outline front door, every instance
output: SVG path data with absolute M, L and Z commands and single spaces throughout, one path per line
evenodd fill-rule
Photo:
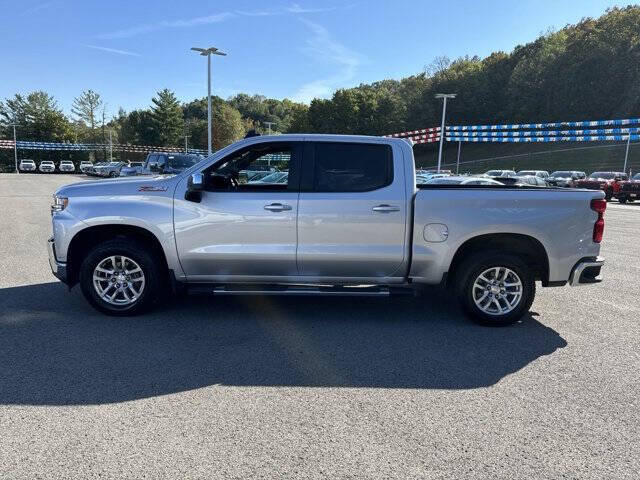
M 196 281 L 234 280 L 249 281 L 256 277 L 283 276 L 297 275 L 296 258 L 297 235 L 296 230 L 296 218 L 298 210 L 298 170 L 301 149 L 296 142 L 264 142 L 236 151 L 204 170 L 205 188 L 199 203 L 185 199 L 186 179 L 177 187 L 175 199 L 174 218 L 177 251 L 182 266 L 189 280 Z

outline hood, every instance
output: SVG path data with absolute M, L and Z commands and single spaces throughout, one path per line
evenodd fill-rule
M 62 187 L 55 192 L 55 195 L 65 197 L 101 196 L 114 195 L 139 195 L 143 192 L 146 194 L 155 192 L 161 194 L 165 192 L 172 192 L 175 185 L 180 178 L 174 175 L 160 175 L 154 177 L 148 176 L 138 177 L 116 177 L 112 179 L 99 180 L 95 181 L 87 181 L 70 184 Z

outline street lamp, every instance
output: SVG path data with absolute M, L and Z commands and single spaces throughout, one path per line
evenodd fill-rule
M 19 174 L 18 162 L 17 157 L 17 148 L 16 131 L 16 127 L 21 125 L 19 125 L 15 123 L 11 123 L 9 124 L 5 124 L 8 126 L 13 127 L 14 147 L 14 157 L 16 173 Z
M 225 55 L 227 54 L 220 51 L 214 47 L 205 48 L 192 47 L 191 50 L 198 52 L 203 56 L 206 56 L 208 60 L 208 129 L 208 155 L 211 155 L 212 151 L 212 122 L 211 99 L 211 55 L 227 56 Z
M 456 94 L 448 94 L 440 93 L 435 95 L 435 98 L 438 99 L 443 98 L 443 105 L 442 116 L 440 141 L 438 158 L 438 162 L 437 171 L 440 172 L 442 154 L 443 144 L 445 132 L 445 121 L 447 100 L 448 98 L 452 99 L 456 97 Z
M 271 127 L 272 125 L 276 125 L 276 122 L 268 122 L 264 121 L 266 122 L 262 122 L 267 125 L 268 129 L 268 134 L 271 135 Z

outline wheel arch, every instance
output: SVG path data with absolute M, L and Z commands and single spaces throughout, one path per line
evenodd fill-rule
M 134 239 L 147 246 L 154 256 L 160 260 L 162 269 L 168 270 L 168 262 L 162 245 L 156 235 L 147 229 L 139 226 L 120 224 L 106 224 L 100 225 L 90 226 L 76 233 L 69 244 L 67 251 L 67 267 L 68 283 L 70 287 L 78 283 L 80 267 L 84 258 L 91 248 L 105 241 L 120 238 Z
M 466 240 L 457 250 L 452 259 L 446 277 L 447 285 L 452 284 L 457 270 L 460 265 L 468 256 L 483 250 L 495 250 L 503 253 L 517 255 L 534 271 L 535 278 L 542 281 L 543 286 L 547 286 L 549 279 L 549 260 L 546 250 L 540 241 L 530 235 L 513 233 L 481 234 Z

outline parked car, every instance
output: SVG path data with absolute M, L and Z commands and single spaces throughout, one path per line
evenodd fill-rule
M 640 199 L 640 173 L 636 173 L 631 179 L 627 181 L 623 181 L 619 182 L 619 189 L 617 197 L 620 203 L 632 202 L 637 199 Z
M 92 165 L 85 168 L 85 174 L 93 176 L 97 176 L 97 169 L 101 167 L 105 166 L 109 163 L 107 162 L 97 162 L 93 164 Z
M 288 172 L 274 172 L 258 180 L 252 180 L 247 183 L 274 184 L 286 184 L 288 181 Z
M 575 187 L 597 190 L 601 190 L 605 192 L 605 199 L 608 201 L 617 196 L 620 186 L 620 182 L 628 180 L 628 175 L 623 172 L 593 172 L 588 178 L 574 182 Z
M 423 184 L 428 182 L 429 180 L 437 178 L 445 178 L 450 176 L 450 174 L 444 173 L 428 173 L 424 174 L 416 174 L 416 183 L 419 184 Z
M 31 159 L 21 159 L 18 167 L 20 171 L 27 172 L 27 171 L 31 172 L 35 172 L 36 170 L 36 166 L 35 162 Z
M 497 177 L 511 177 L 516 175 L 516 172 L 513 170 L 490 170 L 484 173 L 485 176 L 494 178 Z
M 68 160 L 66 161 L 64 160 L 60 162 L 59 167 L 60 172 L 75 172 L 75 166 L 73 162 Z
M 544 179 L 548 179 L 549 175 L 548 171 L 540 170 L 522 170 L 517 172 L 516 176 L 535 176 Z
M 120 176 L 134 176 L 142 174 L 144 166 L 144 162 L 131 162 L 127 165 L 123 166 L 120 170 Z
M 88 170 L 93 168 L 93 163 L 89 161 L 81 161 L 79 166 L 79 170 L 84 173 L 87 173 L 87 169 Z
M 43 173 L 54 173 L 56 168 L 54 162 L 52 161 L 48 161 L 44 160 L 46 161 L 41 161 L 39 165 L 39 171 Z
M 517 184 L 525 184 L 535 186 L 548 186 L 548 185 L 544 177 L 539 176 L 526 174 L 522 174 L 518 172 L 515 177 L 506 177 L 509 178 L 513 178 L 517 179 Z
M 113 162 L 109 162 L 104 165 L 98 166 L 94 168 L 95 175 L 103 177 L 115 177 L 119 176 L 121 168 L 126 165 L 126 162 L 115 161 Z
M 156 152 L 148 155 L 141 174 L 174 174 L 179 173 L 201 161 L 203 157 L 196 154 L 185 154 Z
M 465 176 L 444 176 L 442 177 L 438 177 L 432 178 L 426 181 L 425 184 L 430 185 L 483 185 L 487 186 L 494 185 L 504 185 L 497 181 L 490 178 L 481 177 Z
M 587 178 L 585 172 L 577 171 L 555 171 L 546 179 L 547 183 L 551 186 L 564 187 L 573 187 L 576 181 Z
M 380 136 L 286 135 L 247 138 L 221 149 L 203 161 L 178 174 L 70 184 L 57 190 L 52 207 L 53 237 L 47 242 L 52 273 L 70 286 L 79 283 L 86 300 L 98 310 L 111 315 L 130 315 L 145 312 L 158 303 L 170 284 L 176 290 L 233 294 L 257 290 L 273 293 L 341 295 L 347 294 L 378 295 L 401 291 L 418 292 L 427 284 L 452 286 L 469 316 L 486 325 L 505 325 L 517 321 L 531 308 L 538 279 L 544 287 L 598 283 L 604 259 L 599 256 L 606 205 L 603 192 L 478 185 L 435 184 L 415 186 L 413 149 L 405 140 Z M 238 174 L 269 154 L 289 155 L 287 183 L 238 183 Z

